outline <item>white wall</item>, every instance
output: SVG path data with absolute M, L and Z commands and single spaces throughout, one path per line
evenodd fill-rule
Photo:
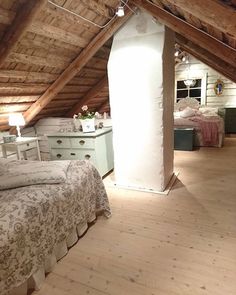
M 138 16 L 134 15 L 122 28 L 114 37 L 108 65 L 109 89 L 111 111 L 111 115 L 113 122 L 113 140 L 115 164 L 115 178 L 118 185 L 132 188 L 159 191 L 163 191 L 173 173 L 173 123 L 171 118 L 173 110 L 173 82 L 174 80 L 173 51 L 167 47 L 174 49 L 174 38 L 173 33 L 168 30 L 166 31 L 164 26 L 158 23 L 154 23 L 151 16 L 142 12 Z M 167 88 L 172 89 L 172 91 L 163 91 L 163 84 Z M 163 117 L 163 107 L 170 108 L 165 110 L 167 115 Z M 163 54 L 165 57 L 165 63 L 163 63 Z M 168 94 L 168 98 L 163 96 Z M 165 147 L 165 156 L 164 155 L 164 145 Z M 165 69 L 169 66 L 169 70 Z
M 208 66 L 191 56 L 190 57 L 190 72 L 191 78 L 197 78 L 206 77 L 206 83 L 205 87 L 206 99 L 205 104 L 209 106 L 216 106 L 221 107 L 228 106 L 232 106 L 236 107 L 236 84 L 226 78 Z M 181 78 L 187 78 L 187 72 L 188 66 L 185 62 L 176 66 L 175 73 L 176 79 Z M 223 94 L 219 96 L 216 95 L 214 91 L 214 85 L 218 78 L 224 81 L 224 86 Z

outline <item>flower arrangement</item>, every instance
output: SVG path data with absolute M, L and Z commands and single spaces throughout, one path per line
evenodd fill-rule
M 94 112 L 92 112 L 88 110 L 88 106 L 86 105 L 84 105 L 84 107 L 83 105 L 81 109 L 83 110 L 79 113 L 78 114 L 74 114 L 73 118 L 75 119 L 77 118 L 83 120 L 87 119 L 91 119 L 95 117 L 97 115 L 97 111 L 96 113 Z

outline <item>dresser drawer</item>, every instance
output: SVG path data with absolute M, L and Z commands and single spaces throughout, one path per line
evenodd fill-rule
M 20 151 L 24 151 L 28 150 L 32 148 L 36 148 L 36 146 L 37 146 L 35 141 L 31 142 L 30 142 L 19 145 L 19 149 Z
M 53 148 L 70 148 L 71 144 L 70 145 L 70 140 L 69 138 L 57 137 L 52 137 L 50 138 L 49 139 L 49 143 L 52 149 Z
M 64 149 L 51 149 L 51 156 L 52 160 L 69 160 L 70 154 L 70 150 Z
M 94 149 L 95 147 L 95 140 L 92 138 L 73 138 L 69 139 L 71 140 L 71 147 L 73 148 Z
M 86 149 L 84 150 L 80 150 L 79 153 L 79 160 L 89 160 L 94 164 L 96 164 L 96 158 L 95 151 L 93 150 Z

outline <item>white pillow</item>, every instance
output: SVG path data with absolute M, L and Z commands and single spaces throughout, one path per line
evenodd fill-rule
M 203 115 L 208 116 L 214 116 L 218 115 L 218 108 L 216 107 L 201 107 L 203 108 L 199 108 L 199 110 Z
M 191 117 L 196 115 L 196 110 L 194 109 L 189 108 L 191 107 L 186 107 L 184 110 L 180 111 L 180 116 L 183 118 Z

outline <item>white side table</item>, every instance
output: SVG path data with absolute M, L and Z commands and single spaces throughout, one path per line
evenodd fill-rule
M 39 148 L 38 139 L 37 137 L 22 137 L 20 138 L 18 137 L 15 142 L 5 143 L 1 143 L 2 151 L 4 159 L 5 158 L 7 158 L 7 151 L 12 152 L 16 152 L 17 156 L 17 159 L 20 160 L 21 158 L 21 153 L 24 152 L 28 151 L 34 148 L 36 149 L 37 157 L 39 161 L 41 161 L 41 157 Z

